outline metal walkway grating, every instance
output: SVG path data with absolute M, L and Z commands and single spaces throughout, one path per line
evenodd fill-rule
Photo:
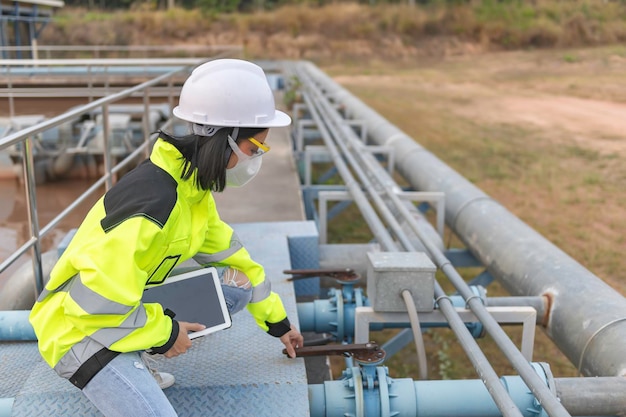
M 233 326 L 229 329 L 195 340 L 192 348 L 187 354 L 171 359 L 159 358 L 159 369 L 176 375 L 176 384 L 165 391 L 180 417 L 201 416 L 249 415 L 278 417 L 309 416 L 308 388 L 304 361 L 300 359 L 287 359 L 282 353 L 282 345 L 279 340 L 265 334 L 258 328 L 250 314 L 245 310 L 233 316 Z M 0 397 L 15 398 L 12 415 L 18 417 L 79 415 L 83 417 L 102 416 L 81 393 L 68 382 L 58 377 L 41 359 L 34 343 L 0 343 L 2 378 L 0 384 Z M 232 226 L 253 257 L 264 265 L 274 291 L 280 294 L 292 322 L 298 323 L 294 286 L 281 271 L 291 268 L 289 239 L 297 236 L 316 237 L 317 231 L 313 222 L 292 222 L 236 224 Z

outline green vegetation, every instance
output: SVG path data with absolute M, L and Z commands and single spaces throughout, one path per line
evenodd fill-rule
M 152 2 L 133 2 L 120 5 L 121 9 L 105 10 L 78 8 L 88 2 L 66 2 L 67 6 L 57 12 L 53 23 L 43 33 L 41 44 L 61 45 L 66 44 L 104 45 L 163 44 L 244 45 L 247 57 L 263 59 L 304 58 L 318 61 L 357 60 L 375 58 L 407 59 L 483 51 L 615 44 L 626 40 L 626 2 L 619 1 L 572 0 L 568 1 L 548 0 L 530 2 L 517 0 L 501 1 L 420 1 L 415 6 L 377 2 L 373 5 L 351 2 L 265 2 L 205 0 L 197 3 L 177 2 L 178 7 L 160 11 Z M 564 56 L 566 62 L 575 62 L 575 56 Z M 247 10 L 249 13 L 230 13 L 237 10 Z

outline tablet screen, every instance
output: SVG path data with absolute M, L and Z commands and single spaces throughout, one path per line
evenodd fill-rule
M 161 285 L 147 288 L 144 292 L 142 302 L 147 303 L 160 303 L 164 310 L 168 309 L 175 313 L 175 319 L 179 321 L 196 322 L 206 325 L 206 329 L 189 334 L 190 339 L 205 335 L 231 326 L 231 319 L 226 305 L 217 273 L 216 268 L 204 268 L 194 271 L 169 277 Z

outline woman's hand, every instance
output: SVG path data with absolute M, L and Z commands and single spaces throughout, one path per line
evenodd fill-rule
M 192 331 L 193 332 L 202 330 L 207 327 L 199 323 L 192 323 L 180 321 L 178 322 L 179 328 L 179 332 L 176 340 L 174 344 L 164 355 L 165 357 L 170 358 L 177 356 L 184 353 L 191 347 L 192 343 L 188 336 L 188 332 Z
M 296 356 L 295 348 L 302 347 L 304 343 L 303 337 L 295 327 L 292 323 L 291 330 L 282 336 L 280 338 L 281 342 L 283 343 L 286 349 L 287 353 L 291 358 L 295 358 Z

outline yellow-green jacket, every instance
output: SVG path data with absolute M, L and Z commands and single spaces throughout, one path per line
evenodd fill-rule
M 198 189 L 194 184 L 194 177 L 181 181 L 181 155 L 173 145 L 158 139 L 149 159 L 127 174 L 94 205 L 52 271 L 44 290 L 33 307 L 30 319 L 36 333 L 42 358 L 62 376 L 70 379 L 82 365 L 97 353 L 103 351 L 126 352 L 150 349 L 157 353 L 164 353 L 173 345 L 178 333 L 178 323 L 166 315 L 159 304 L 141 302 L 145 285 L 162 282 L 176 265 L 192 257 L 202 264 L 223 264 L 241 270 L 248 276 L 253 286 L 253 296 L 248 308 L 260 327 L 274 336 L 280 336 L 289 330 L 289 322 L 279 296 L 271 290 L 262 266 L 252 260 L 229 226 L 220 219 L 211 192 Z

